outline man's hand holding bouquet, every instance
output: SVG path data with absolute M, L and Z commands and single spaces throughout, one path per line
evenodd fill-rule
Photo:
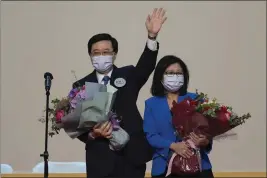
M 89 131 L 88 137 L 95 138 L 101 136 L 109 139 L 110 143 L 110 149 L 115 150 L 120 150 L 126 145 L 129 140 L 129 134 L 120 127 L 120 123 L 121 119 L 112 110 L 113 104 L 116 97 L 117 89 L 109 85 L 104 85 L 96 83 L 86 82 L 84 86 L 78 87 L 71 90 L 66 98 L 52 100 L 51 104 L 53 105 L 49 112 L 50 121 L 52 121 L 52 128 L 50 134 L 51 136 L 59 133 L 59 129 L 64 129 L 67 134 L 73 139 Z

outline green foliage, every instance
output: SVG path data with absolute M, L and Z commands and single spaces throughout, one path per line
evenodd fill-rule
M 60 100 L 58 98 L 54 98 L 56 99 L 51 100 L 50 104 L 50 108 L 48 110 L 48 121 L 50 126 L 51 124 L 48 135 L 51 136 L 51 137 L 57 134 L 59 134 L 60 129 L 57 127 L 56 120 L 56 110 L 58 103 L 59 105 Z M 44 114 L 41 118 L 38 119 L 39 122 L 44 123 L 45 123 L 45 118 L 46 110 L 43 110 Z
M 230 125 L 233 127 L 237 127 L 235 126 L 242 125 L 244 123 L 245 123 L 246 120 L 250 118 L 251 118 L 251 117 L 250 113 L 246 113 L 248 114 L 245 114 L 239 117 L 235 114 L 230 118 Z
M 230 106 L 225 106 L 219 103 L 218 103 L 216 98 L 214 98 L 210 101 L 207 95 L 203 93 L 198 93 L 197 89 L 196 92 L 198 95 L 195 100 L 195 101 L 199 102 L 198 103 L 196 107 L 196 111 L 202 113 L 203 115 L 211 117 L 216 119 L 216 112 L 218 112 L 221 108 L 224 109 L 223 107 L 226 107 L 227 112 L 228 112 L 231 114 L 229 122 L 232 127 L 235 127 L 244 123 L 245 123 L 245 121 L 251 117 L 250 113 L 245 114 L 241 116 L 236 116 L 238 115 L 232 112 L 233 108 Z

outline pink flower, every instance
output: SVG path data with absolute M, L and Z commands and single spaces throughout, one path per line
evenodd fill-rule
M 231 117 L 231 113 L 227 112 L 226 114 L 225 112 L 225 115 L 228 121 L 229 121 Z
M 57 110 L 56 117 L 56 122 L 61 122 L 61 118 L 64 117 L 64 111 L 63 110 L 59 110 L 58 112 Z

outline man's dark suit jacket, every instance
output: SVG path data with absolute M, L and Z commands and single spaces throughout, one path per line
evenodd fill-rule
M 130 136 L 130 139 L 126 146 L 119 154 L 121 154 L 131 163 L 136 166 L 144 164 L 152 159 L 152 150 L 145 137 L 143 130 L 143 120 L 139 112 L 136 104 L 139 92 L 143 85 L 144 85 L 155 68 L 158 50 L 152 51 L 146 46 L 136 66 L 127 66 L 120 68 L 114 66 L 110 81 L 110 84 L 114 87 L 118 89 L 118 91 L 113 109 L 122 119 L 121 125 L 123 129 L 125 129 Z M 86 143 L 86 155 L 87 171 L 89 174 L 93 174 L 106 176 L 113 170 L 114 162 L 114 156 L 116 156 L 109 148 L 109 143 L 107 139 L 103 138 L 97 138 L 93 140 L 88 139 L 88 132 L 78 137 L 82 142 Z M 94 70 L 93 72 L 80 80 L 74 83 L 73 86 L 83 85 L 87 82 L 93 82 L 98 83 L 96 73 Z M 126 80 L 126 84 L 120 88 L 115 85 L 114 82 L 118 78 L 122 78 Z

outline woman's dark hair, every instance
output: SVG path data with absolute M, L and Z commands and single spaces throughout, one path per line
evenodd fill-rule
M 183 71 L 184 79 L 184 84 L 179 90 L 179 95 L 184 95 L 188 92 L 187 91 L 189 80 L 189 72 L 187 67 L 185 63 L 179 58 L 175 56 L 171 55 L 168 55 L 161 58 L 156 67 L 155 70 L 152 83 L 151 90 L 151 94 L 154 96 L 165 96 L 166 92 L 165 93 L 165 89 L 161 82 L 162 82 L 163 76 L 166 69 L 171 65 L 177 63 L 180 65 Z
M 90 56 L 91 53 L 92 45 L 100 41 L 106 41 L 106 40 L 111 42 L 112 44 L 113 50 L 117 55 L 118 51 L 118 41 L 109 34 L 105 33 L 99 33 L 101 34 L 97 34 L 92 37 L 89 39 L 87 47 L 88 47 L 88 52 Z

